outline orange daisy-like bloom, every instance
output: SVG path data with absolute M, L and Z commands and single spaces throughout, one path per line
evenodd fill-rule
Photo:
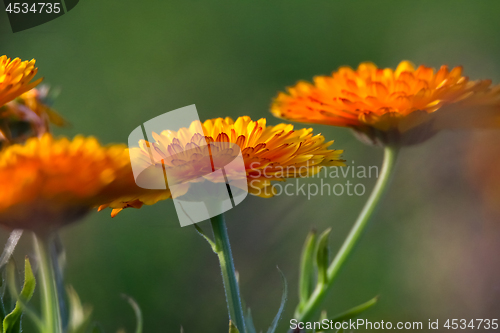
M 94 207 L 105 202 L 110 202 L 121 196 L 134 192 L 141 193 L 145 190 L 135 186 L 128 151 L 124 145 L 101 146 L 95 138 L 76 137 L 71 141 L 65 138 L 56 140 L 48 133 L 41 138 L 31 138 L 23 145 L 17 144 L 6 147 L 0 154 L 0 183 L 2 188 L 0 192 L 0 224 L 9 227 L 36 230 L 45 230 L 61 226 L 81 218 Z
M 182 183 L 184 187 L 174 197 L 185 194 L 192 183 L 201 181 L 218 182 L 225 180 L 211 178 L 210 174 L 211 170 L 203 170 L 207 166 L 211 166 L 206 161 L 211 159 L 222 166 L 233 159 L 241 151 L 245 168 L 249 193 L 263 197 L 273 197 L 271 181 L 283 181 L 287 178 L 302 177 L 315 174 L 324 166 L 342 166 L 344 161 L 340 157 L 342 150 L 330 150 L 329 147 L 334 141 L 326 142 L 324 137 L 320 135 L 313 136 L 312 129 L 295 130 L 291 124 L 282 124 L 267 127 L 265 118 L 254 122 L 249 117 L 243 116 L 234 121 L 230 118 L 218 118 L 205 121 L 202 126 L 205 137 L 195 131 L 200 122 L 193 122 L 189 128 L 181 128 L 178 132 L 164 130 L 161 134 L 153 133 L 154 142 L 141 141 L 138 148 L 132 148 L 130 151 L 132 162 L 159 169 L 165 168 L 169 185 Z M 144 197 L 130 197 L 105 205 L 101 209 L 109 206 L 114 208 L 112 216 L 127 207 L 140 207 L 143 203 L 151 204 L 171 196 L 170 189 L 157 194 Z M 230 147 L 232 143 L 239 147 L 237 152 Z M 229 178 L 232 172 L 231 168 L 225 168 Z
M 0 57 L 0 106 L 1 106 L 14 99 L 29 90 L 33 88 L 43 80 L 41 79 L 31 82 L 38 70 L 35 66 L 35 60 L 27 61 L 21 61 L 18 57 L 12 60 L 5 55 Z
M 462 67 L 456 67 L 450 70 L 447 66 L 443 66 L 436 72 L 432 68 L 421 65 L 417 69 L 409 61 L 402 61 L 395 70 L 388 68 L 380 69 L 371 63 L 361 63 L 356 71 L 349 67 L 342 67 L 330 76 L 319 76 L 314 78 L 314 83 L 300 82 L 295 86 L 288 89 L 288 93 L 280 93 L 272 104 L 271 111 L 277 117 L 299 122 L 314 123 L 353 128 L 371 143 L 404 145 L 422 142 L 435 134 L 438 130 L 448 128 L 500 126 L 500 86 L 491 87 L 491 80 L 470 81 L 462 73 Z

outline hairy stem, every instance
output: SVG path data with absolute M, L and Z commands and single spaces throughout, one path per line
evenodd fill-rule
M 322 301 L 332 286 L 335 279 L 360 238 L 365 228 L 376 209 L 387 189 L 393 172 L 398 153 L 398 148 L 388 146 L 385 148 L 383 165 L 377 182 L 369 198 L 344 242 L 334 259 L 328 268 L 327 275 L 327 279 L 326 283 L 318 284 L 306 304 L 300 309 L 296 309 L 295 317 L 300 321 L 305 321 L 310 320 L 319 307 Z
M 223 280 L 230 319 L 241 333 L 245 333 L 245 323 L 240 296 L 238 283 L 234 266 L 227 230 L 225 223 L 223 214 L 210 218 L 215 241 L 215 248 L 214 250 L 218 256 Z

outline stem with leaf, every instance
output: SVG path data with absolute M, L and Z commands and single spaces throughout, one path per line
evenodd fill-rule
M 319 276 L 316 287 L 308 297 L 304 297 L 306 294 L 305 290 L 308 289 L 309 281 L 305 282 L 307 285 L 302 286 L 300 292 L 301 300 L 295 312 L 295 318 L 299 321 L 305 321 L 310 320 L 319 307 L 322 301 L 331 287 L 340 270 L 353 250 L 369 221 L 376 209 L 387 189 L 393 172 L 399 149 L 395 147 L 387 146 L 384 151 L 384 159 L 382 169 L 376 184 L 368 200 L 362 210 L 359 216 L 339 251 L 326 271 L 326 265 L 323 270 L 325 274 Z M 307 248 L 308 243 L 316 243 L 310 239 L 306 244 L 305 250 L 310 251 L 311 244 Z M 323 264 L 318 261 L 318 269 Z M 301 272 L 302 276 L 306 272 Z
M 54 240 L 54 234 L 50 233 L 34 233 L 34 249 L 39 261 L 39 268 L 38 273 L 39 277 L 38 281 L 41 288 L 42 310 L 43 325 L 44 329 L 43 333 L 63 333 L 59 301 L 59 297 L 58 288 L 56 280 L 56 274 L 54 264 L 51 253 L 53 252 Z

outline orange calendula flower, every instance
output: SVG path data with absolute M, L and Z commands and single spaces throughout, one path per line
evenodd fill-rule
M 111 202 L 117 198 L 132 192 L 142 193 L 144 190 L 136 186 L 131 169 L 128 151 L 124 145 L 101 146 L 95 138 L 77 136 L 71 141 L 65 138 L 56 140 L 48 133 L 40 138 L 31 138 L 24 144 L 17 144 L 6 147 L 0 154 L 0 224 L 12 228 L 32 229 L 40 231 L 58 227 L 81 218 L 94 207 L 105 202 Z
M 287 178 L 303 177 L 317 173 L 323 166 L 344 166 L 340 155 L 344 151 L 328 149 L 334 141 L 326 142 L 324 136 L 312 134 L 312 129 L 295 130 L 292 124 L 282 124 L 267 127 L 265 118 L 255 121 L 244 115 L 235 121 L 230 118 L 218 118 L 205 121 L 202 126 L 205 137 L 195 131 L 200 122 L 193 122 L 190 128 L 181 128 L 178 132 L 164 131 L 159 134 L 153 133 L 154 142 L 141 141 L 138 148 L 130 148 L 131 160 L 160 169 L 164 168 L 169 176 L 168 184 L 186 183 L 186 188 L 176 195 L 182 195 L 193 182 L 208 181 L 216 182 L 225 180 L 212 179 L 209 174 L 210 170 L 203 170 L 204 166 L 211 165 L 205 161 L 211 158 L 224 164 L 234 158 L 230 143 L 240 147 L 244 163 L 249 193 L 263 197 L 273 197 L 271 181 L 283 181 Z M 173 195 L 168 191 L 144 197 L 125 198 L 127 200 L 118 200 L 100 208 L 113 207 L 112 217 L 125 207 L 140 207 L 143 203 L 151 204 Z M 226 173 L 231 175 L 231 169 L 226 169 Z
M 491 80 L 469 81 L 468 77 L 462 76 L 462 67 L 456 67 L 450 70 L 447 66 L 442 66 L 438 71 L 422 65 L 416 68 L 412 63 L 403 60 L 395 70 L 389 68 L 381 69 L 370 63 L 361 63 L 356 71 L 349 67 L 342 67 L 330 76 L 319 76 L 314 78 L 314 83 L 300 82 L 295 86 L 288 89 L 288 93 L 280 93 L 272 104 L 271 111 L 276 117 L 300 122 L 324 124 L 351 128 L 371 143 L 382 144 L 406 145 L 419 143 L 431 137 L 439 130 L 449 128 L 490 127 L 500 127 L 500 86 L 491 86 Z
M 29 90 L 33 88 L 43 80 L 41 79 L 31 82 L 38 70 L 35 66 L 35 60 L 27 61 L 21 61 L 18 57 L 12 60 L 5 55 L 0 57 L 0 106 L 1 106 L 14 99 Z

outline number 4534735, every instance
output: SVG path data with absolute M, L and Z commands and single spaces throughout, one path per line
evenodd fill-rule
M 6 9 L 6 12 L 16 14 L 21 13 L 25 14 L 30 13 L 37 13 L 39 14 L 44 13 L 49 14 L 54 13 L 56 14 L 61 12 L 61 3 L 33 3 L 30 7 L 30 4 L 26 3 L 9 3 Z
M 445 328 L 450 329 L 465 329 L 469 328 L 474 329 L 487 329 L 485 330 L 491 329 L 495 330 L 499 328 L 498 319 L 474 319 L 470 320 L 462 319 L 448 319 L 444 325 Z

